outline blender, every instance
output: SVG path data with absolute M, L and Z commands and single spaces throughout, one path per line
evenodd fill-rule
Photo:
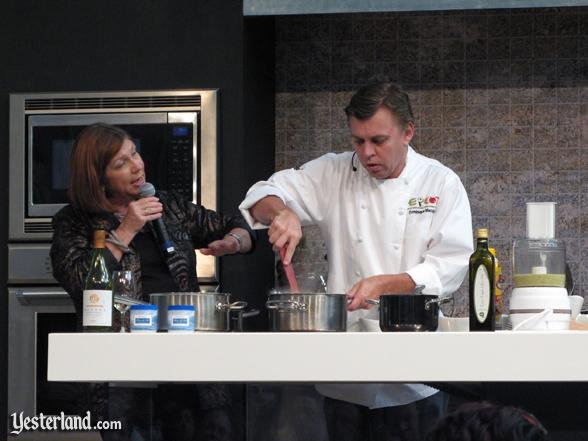
M 513 246 L 513 270 L 514 288 L 512 292 L 510 304 L 510 318 L 513 330 L 521 329 L 528 330 L 569 330 L 571 317 L 570 302 L 566 285 L 566 255 L 564 242 L 555 238 L 555 202 L 533 202 L 527 204 L 526 238 L 515 240 Z

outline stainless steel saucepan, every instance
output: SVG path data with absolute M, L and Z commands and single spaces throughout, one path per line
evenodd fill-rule
M 288 293 L 270 293 L 266 305 L 269 316 L 269 329 L 273 332 L 345 332 L 347 323 L 347 296 L 343 294 L 301 293 L 294 294 Z
M 195 331 L 230 331 L 230 315 L 231 311 L 236 311 L 240 313 L 246 308 L 248 302 L 240 301 L 231 303 L 230 298 L 231 294 L 227 293 L 208 292 L 204 293 L 176 292 L 169 293 L 158 293 L 150 294 L 150 303 L 158 306 L 158 330 L 167 330 L 167 310 L 169 305 L 194 305 L 195 309 Z

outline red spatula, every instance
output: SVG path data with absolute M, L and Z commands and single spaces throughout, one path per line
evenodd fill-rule
M 291 293 L 300 293 L 298 285 L 293 268 L 291 263 L 287 265 L 283 263 L 285 258 L 286 250 L 285 246 L 280 249 L 280 257 L 288 282 L 290 286 Z

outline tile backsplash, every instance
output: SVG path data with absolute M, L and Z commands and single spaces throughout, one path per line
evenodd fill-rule
M 351 150 L 347 123 L 343 110 L 353 92 L 366 83 L 377 80 L 396 81 L 409 92 L 417 122 L 413 145 L 420 153 L 439 160 L 459 174 L 469 194 L 474 227 L 487 226 L 503 266 L 507 288 L 511 283 L 511 246 L 513 240 L 525 235 L 525 201 L 557 201 L 557 236 L 565 240 L 577 293 L 588 297 L 588 7 L 550 9 L 524 9 L 427 13 L 393 13 L 280 17 L 276 19 L 276 170 L 296 166 L 327 152 Z M 326 273 L 326 250 L 318 230 L 306 227 L 304 242 L 297 252 L 295 264 L 299 272 L 319 270 Z M 456 314 L 467 315 L 467 281 L 456 295 Z

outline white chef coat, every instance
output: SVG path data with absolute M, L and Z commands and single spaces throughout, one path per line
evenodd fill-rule
M 454 172 L 437 161 L 418 154 L 409 145 L 405 168 L 397 179 L 379 179 L 372 177 L 358 162 L 356 172 L 352 167 L 352 152 L 337 154 L 329 153 L 307 163 L 297 170 L 291 169 L 277 172 L 266 181 L 261 181 L 252 186 L 240 206 L 241 212 L 254 229 L 268 228 L 252 218 L 248 209 L 261 199 L 269 195 L 277 196 L 300 217 L 302 225 L 318 225 L 326 242 L 329 268 L 327 292 L 344 294 L 361 279 L 374 275 L 408 273 L 416 284 L 427 286 L 423 293 L 439 295 L 448 294 L 458 289 L 466 274 L 469 257 L 473 250 L 471 212 L 466 192 L 459 178 Z M 343 385 L 321 385 L 316 387 L 325 395 L 374 408 L 407 404 L 434 394 L 437 390 L 423 385 L 359 385 L 347 384 Z M 348 331 L 359 331 L 359 317 L 379 319 L 377 308 L 348 312 Z

